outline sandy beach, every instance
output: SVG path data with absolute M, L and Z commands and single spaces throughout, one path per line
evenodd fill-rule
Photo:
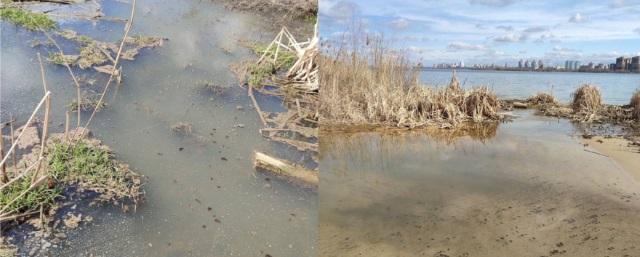
M 633 145 L 632 141 L 622 137 L 611 137 L 595 136 L 589 139 L 583 138 L 582 141 L 586 146 L 585 150 L 594 151 L 609 158 L 623 169 L 628 172 L 638 181 L 640 181 L 640 146 L 636 145 Z

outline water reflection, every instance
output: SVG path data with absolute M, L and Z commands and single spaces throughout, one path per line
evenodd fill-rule
M 415 132 L 406 133 L 337 133 L 322 136 L 321 176 L 319 210 L 319 256 L 523 256 L 546 256 L 561 254 L 565 256 L 624 255 L 638 252 L 640 221 L 636 214 L 640 209 L 640 183 L 605 157 L 586 152 L 578 141 L 569 136 L 575 130 L 568 122 L 532 116 L 522 112 L 523 118 L 483 132 L 469 134 L 450 140 L 455 133 L 435 134 Z

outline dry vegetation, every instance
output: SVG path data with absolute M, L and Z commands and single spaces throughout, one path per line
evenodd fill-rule
M 573 100 L 571 106 L 576 113 L 583 112 L 593 113 L 598 110 L 602 107 L 602 100 L 601 95 L 599 89 L 594 86 L 586 84 L 580 87 L 574 92 L 573 96 Z
M 528 103 L 534 105 L 550 105 L 554 106 L 559 104 L 558 103 L 554 96 L 548 93 L 541 92 L 528 99 L 527 100 Z
M 640 121 L 640 90 L 636 90 L 631 99 L 630 103 L 630 107 L 633 108 L 633 117 L 638 121 Z
M 636 92 L 632 97 L 629 106 L 612 105 L 604 104 L 602 98 L 600 91 L 596 86 L 585 84 L 576 89 L 572 96 L 571 104 L 565 105 L 560 104 L 552 98 L 549 94 L 533 96 L 527 102 L 537 108 L 542 115 L 567 118 L 577 122 L 588 123 L 611 123 L 631 126 L 636 127 L 640 121 L 640 93 Z
M 283 27 L 271 43 L 266 45 L 254 44 L 249 46 L 259 58 L 255 62 L 241 63 L 232 67 L 239 80 L 243 81 L 247 87 L 247 93 L 250 98 L 257 113 L 264 126 L 260 131 L 262 135 L 275 142 L 279 142 L 295 149 L 314 161 L 318 150 L 317 136 L 318 116 L 318 93 L 319 89 L 318 76 L 318 69 L 319 65 L 317 61 L 319 40 L 316 33 L 309 39 L 305 41 L 299 41 L 291 34 L 287 28 Z M 288 110 L 284 112 L 266 112 L 262 110 L 255 97 L 254 91 L 267 95 L 280 97 Z M 260 156 L 269 158 L 256 158 L 263 161 L 255 164 L 257 170 L 267 170 L 273 173 L 282 175 L 283 170 L 279 170 L 282 163 L 290 163 L 286 160 L 282 160 L 260 153 Z M 298 168 L 284 169 L 287 176 L 296 177 L 300 171 L 304 170 L 301 165 L 293 165 Z M 313 177 L 317 180 L 317 171 L 308 170 L 303 172 Z
M 454 75 L 449 86 L 441 88 L 427 87 L 419 83 L 418 76 L 419 71 L 413 68 L 406 58 L 397 55 L 382 47 L 380 43 L 375 43 L 370 48 L 351 51 L 340 50 L 330 56 L 321 56 L 318 61 L 322 69 L 320 76 L 323 87 L 320 94 L 322 124 L 327 126 L 342 125 L 359 125 L 366 124 L 391 127 L 420 127 L 430 125 L 437 125 L 441 127 L 455 127 L 467 121 L 474 122 L 495 121 L 501 119 L 500 111 L 500 103 L 495 94 L 486 87 L 478 87 L 468 90 L 462 89 Z

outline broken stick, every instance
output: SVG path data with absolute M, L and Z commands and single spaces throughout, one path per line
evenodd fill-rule
M 317 172 L 306 169 L 305 168 L 271 156 L 256 151 L 254 155 L 254 168 L 257 170 L 267 171 L 276 175 L 297 181 L 309 186 L 316 187 L 318 186 L 319 181 Z

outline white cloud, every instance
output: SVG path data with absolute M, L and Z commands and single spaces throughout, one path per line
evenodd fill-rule
M 512 31 L 514 30 L 513 26 L 510 26 L 500 25 L 495 28 L 500 29 L 507 31 Z
M 532 26 L 534 27 L 530 27 L 524 30 L 523 29 L 523 33 L 538 33 L 547 31 L 550 29 L 546 26 Z
M 553 49 L 554 52 L 578 52 L 578 50 L 570 48 L 563 47 L 559 46 L 554 46 Z
M 472 44 L 461 42 L 451 42 L 447 47 L 448 50 L 453 51 L 461 50 L 468 51 L 482 51 L 487 49 L 485 46 L 476 44 Z
M 569 22 L 576 23 L 584 22 L 586 19 L 586 17 L 582 17 L 584 16 L 579 13 L 577 13 L 575 14 L 569 18 Z
M 469 0 L 469 3 L 478 5 L 482 5 L 498 7 L 502 7 L 510 5 L 516 2 L 516 0 Z
M 640 0 L 613 0 L 611 4 L 610 5 L 611 8 L 622 8 L 634 6 L 639 6 L 640 4 Z
M 637 28 L 633 30 L 633 31 L 638 34 L 640 34 L 640 27 Z
M 493 38 L 495 42 L 506 43 L 511 43 L 523 41 L 527 39 L 527 36 L 523 35 L 519 35 L 512 33 L 501 36 Z
M 341 1 L 337 2 L 331 1 L 321 1 L 326 3 L 320 5 L 320 14 L 328 16 L 340 20 L 348 20 L 350 19 L 361 11 L 359 5 L 353 2 L 349 1 Z
M 399 30 L 403 30 L 408 28 L 409 26 L 409 21 L 406 19 L 402 18 L 398 18 L 390 22 L 391 27 Z

